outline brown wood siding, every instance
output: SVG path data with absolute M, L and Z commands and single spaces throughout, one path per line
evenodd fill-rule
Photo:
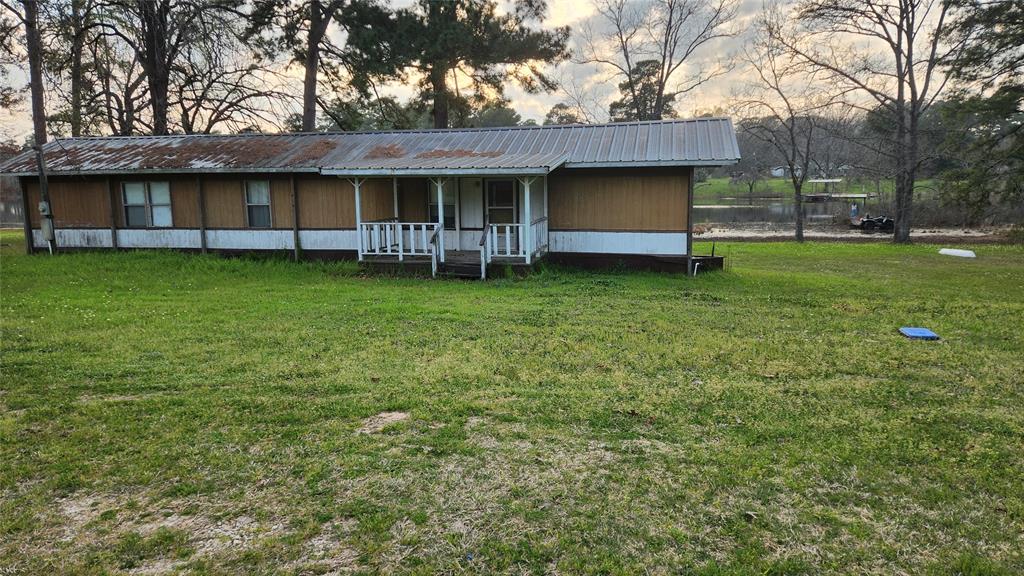
M 331 229 L 355 227 L 354 193 L 352 186 L 342 178 L 332 177 L 304 177 L 296 177 L 296 186 L 299 199 L 299 226 L 304 229 Z
M 271 180 L 271 196 L 272 226 L 276 229 L 291 229 L 293 226 L 293 215 L 291 201 L 291 192 L 289 178 L 275 178 Z
M 105 178 L 76 179 L 63 179 L 54 177 L 48 180 L 50 198 L 55 228 L 104 228 L 110 226 L 110 207 Z M 40 228 L 40 218 L 38 207 L 40 197 L 38 181 L 25 180 L 29 199 L 30 219 L 33 227 Z
M 399 179 L 399 188 L 400 217 L 403 221 L 410 222 L 426 222 L 428 218 L 427 205 L 428 182 L 427 179 Z
M 200 224 L 199 216 L 198 195 L 195 178 L 178 178 L 170 180 L 173 226 L 177 228 L 198 228 Z
M 361 209 L 363 221 L 371 221 L 394 218 L 394 195 L 392 179 L 375 178 L 366 180 L 361 187 Z
M 687 225 L 689 168 L 657 169 L 635 169 L 595 170 L 585 169 L 563 169 L 551 174 L 549 182 L 549 204 L 550 230 L 662 231 L 686 231 Z
M 244 180 L 240 178 L 204 177 L 204 192 L 206 204 L 207 227 L 234 229 L 246 227 L 246 221 L 243 186 Z

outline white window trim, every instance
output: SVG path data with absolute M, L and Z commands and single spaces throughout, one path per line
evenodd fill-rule
M 444 230 L 459 230 L 459 219 L 458 212 L 460 208 L 458 190 L 454 187 L 458 181 L 457 179 L 445 179 L 443 194 L 447 195 L 450 189 L 454 196 L 452 204 L 444 203 L 446 221 L 449 217 L 453 219 L 451 227 L 445 225 Z M 432 222 L 436 221 L 436 208 L 432 216 L 431 214 L 431 207 L 437 207 L 437 190 L 435 184 L 428 184 L 427 203 L 427 219 Z
M 251 229 L 262 230 L 273 229 L 274 225 L 273 219 L 272 198 L 271 184 L 269 179 L 248 179 L 244 181 L 243 190 L 243 199 L 245 211 L 245 215 L 246 227 Z M 252 204 L 249 202 L 248 187 L 251 182 L 265 182 L 267 186 L 267 204 Z M 268 216 L 269 224 L 265 227 L 261 226 L 257 227 L 252 226 L 249 216 L 249 206 L 266 206 L 268 210 Z
M 121 182 L 121 191 L 122 215 L 124 222 L 124 227 L 131 229 L 145 229 L 156 228 L 161 229 L 174 228 L 174 219 L 173 202 L 171 199 L 171 189 L 169 181 L 159 180 L 154 181 L 127 181 Z M 171 214 L 171 226 L 153 226 L 153 215 L 152 211 L 154 206 L 166 206 Z M 144 204 L 128 204 L 125 186 L 129 184 L 140 184 L 143 186 L 144 198 Z M 168 204 L 156 204 L 152 202 L 150 186 L 157 182 L 162 183 L 167 185 L 168 195 Z M 129 225 L 127 208 L 131 207 L 143 206 L 146 220 L 145 226 L 142 227 Z

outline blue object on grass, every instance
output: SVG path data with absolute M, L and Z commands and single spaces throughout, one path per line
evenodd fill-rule
M 916 327 L 899 327 L 899 332 L 908 338 L 922 340 L 938 340 L 941 338 L 932 331 L 926 328 Z

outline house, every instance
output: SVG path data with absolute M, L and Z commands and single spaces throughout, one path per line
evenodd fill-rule
M 733 125 L 725 117 L 692 120 L 502 128 L 298 134 L 193 135 L 65 138 L 43 146 L 55 242 L 58 248 L 164 248 L 209 251 L 288 250 L 298 256 L 341 256 L 376 262 L 429 263 L 433 269 L 461 266 L 484 274 L 491 263 L 529 265 L 541 258 L 577 263 L 616 262 L 691 268 L 691 211 L 694 167 L 734 164 L 739 156 Z M 40 193 L 35 154 L 27 151 L 0 165 L 0 171 L 18 176 L 25 194 L 26 234 L 30 250 L 49 246 L 39 207 Z
M 776 166 L 770 168 L 770 175 L 777 178 L 786 177 L 790 177 L 790 171 L 789 167 L 784 165 Z M 797 167 L 796 170 L 799 177 L 802 173 L 801 168 Z

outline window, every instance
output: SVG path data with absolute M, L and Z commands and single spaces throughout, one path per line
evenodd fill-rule
M 169 184 L 168 182 L 125 182 L 122 186 L 125 225 L 130 228 L 171 227 L 173 223 Z
M 456 183 L 452 179 L 445 182 L 443 190 L 444 212 L 444 228 L 449 229 L 455 229 L 456 225 L 456 191 L 455 187 Z M 431 185 L 428 189 L 428 213 L 430 222 L 437 222 L 438 217 L 437 190 L 435 186 Z
M 247 181 L 245 189 L 246 210 L 248 226 L 251 228 L 270 228 L 272 224 L 271 220 L 270 195 L 270 190 L 269 181 L 264 181 Z
M 510 224 L 516 222 L 515 207 L 515 184 L 513 180 L 488 180 L 487 185 L 487 207 L 488 223 L 495 224 Z

